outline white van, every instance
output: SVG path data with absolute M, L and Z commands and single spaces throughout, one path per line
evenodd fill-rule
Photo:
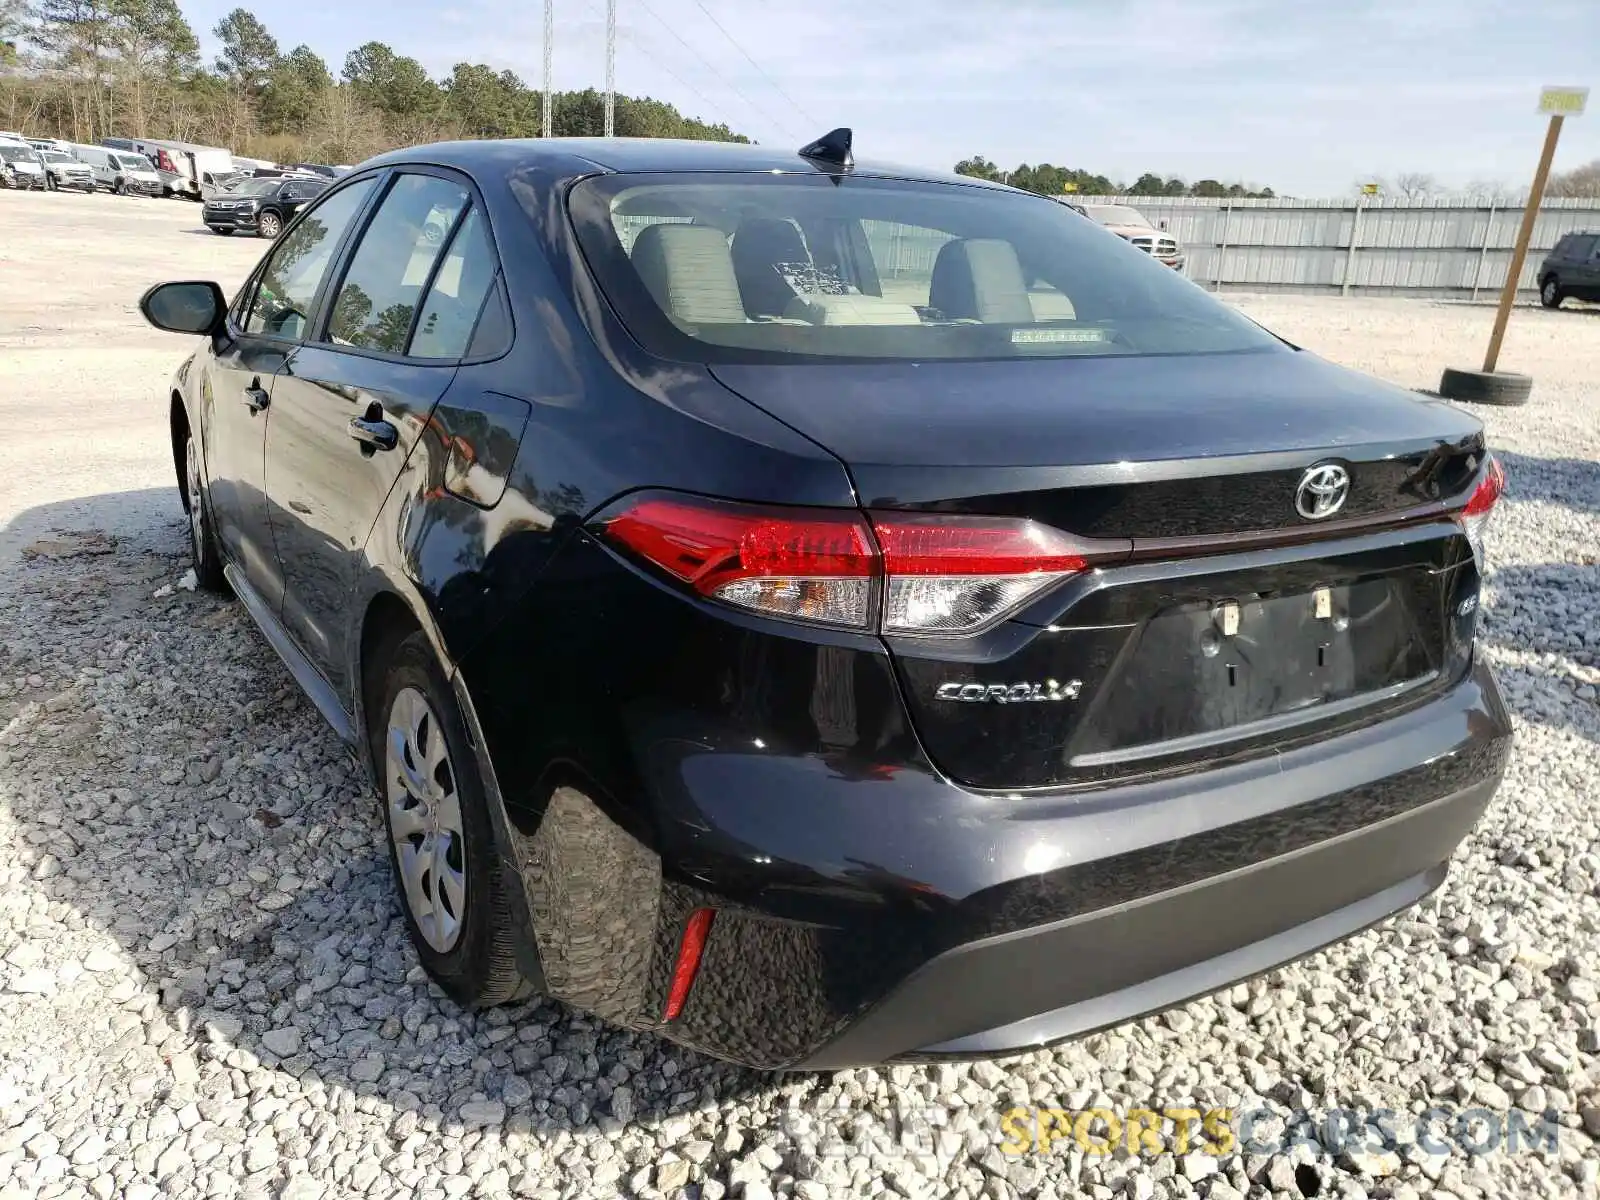
M 163 139 L 131 139 L 134 149 L 143 154 L 155 165 L 166 192 L 196 200 L 202 199 L 205 177 L 208 173 L 214 178 L 232 175 L 235 169 L 231 150 Z
M 96 186 L 120 194 L 139 194 L 158 197 L 163 191 L 162 181 L 149 159 L 135 152 L 74 143 L 70 151 L 74 157 L 91 168 Z

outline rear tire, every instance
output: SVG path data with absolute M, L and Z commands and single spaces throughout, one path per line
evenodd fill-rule
M 402 639 L 376 668 L 383 671 L 382 680 L 368 690 L 367 732 L 378 783 L 396 889 L 411 941 L 426 972 L 458 1003 L 469 1008 L 489 1007 L 526 997 L 532 990 L 516 965 L 512 894 L 521 884 L 503 871 L 484 791 L 459 710 L 425 635 L 418 631 Z
M 1541 304 L 1548 309 L 1558 309 L 1565 297 L 1556 277 L 1552 275 L 1543 281 L 1540 294 Z
M 1438 393 L 1447 399 L 1497 406 L 1520 406 L 1527 403 L 1531 395 L 1532 379 L 1527 375 L 1505 372 L 1489 372 L 1452 368 L 1445 368 Z

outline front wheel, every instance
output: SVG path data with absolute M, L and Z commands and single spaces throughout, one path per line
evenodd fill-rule
M 417 631 L 394 646 L 368 714 L 368 733 L 382 800 L 392 865 L 409 935 L 425 970 L 453 999 L 467 1007 L 488 1007 L 525 996 L 530 989 L 516 966 L 511 900 L 513 880 L 502 870 L 483 789 L 459 710 L 425 636 Z
M 1549 309 L 1556 309 L 1560 307 L 1564 297 L 1556 277 L 1550 276 L 1542 283 L 1540 296 L 1542 305 Z
M 197 584 L 206 591 L 222 594 L 228 591 L 217 541 L 208 512 L 202 481 L 200 449 L 191 431 L 186 438 L 184 487 L 190 537 L 192 562 Z
M 272 240 L 277 238 L 282 230 L 282 223 L 277 214 L 270 212 L 263 212 L 258 219 L 258 231 L 260 236 Z

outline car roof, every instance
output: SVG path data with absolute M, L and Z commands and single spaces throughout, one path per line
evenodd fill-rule
M 600 172 L 644 173 L 699 172 L 833 172 L 832 166 L 802 157 L 797 151 L 752 144 L 690 140 L 633 138 L 554 138 L 456 141 L 412 147 L 379 155 L 356 168 L 415 163 L 452 167 L 471 173 L 541 166 L 558 174 L 579 175 Z M 852 175 L 958 184 L 1013 191 L 1004 185 L 970 177 L 918 167 L 858 160 L 850 171 Z

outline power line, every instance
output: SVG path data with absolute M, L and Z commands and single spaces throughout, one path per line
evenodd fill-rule
M 786 137 L 794 136 L 785 124 L 759 105 L 741 89 L 726 78 L 703 56 L 696 50 L 644 0 L 638 0 L 638 3 L 717 79 L 734 92 L 749 106 L 764 117 L 779 133 Z
M 722 117 L 726 122 L 728 115 L 721 105 L 708 97 L 698 88 L 680 76 L 658 58 L 651 56 L 648 48 L 637 41 L 627 27 L 619 25 L 616 31 L 632 44 L 657 67 L 701 100 L 712 113 Z M 586 7 L 595 15 L 600 15 L 593 0 L 585 0 Z
M 764 70 L 700 0 L 695 0 L 696 5 L 726 38 L 743 56 L 771 87 L 781 95 L 812 128 L 821 125 Z

